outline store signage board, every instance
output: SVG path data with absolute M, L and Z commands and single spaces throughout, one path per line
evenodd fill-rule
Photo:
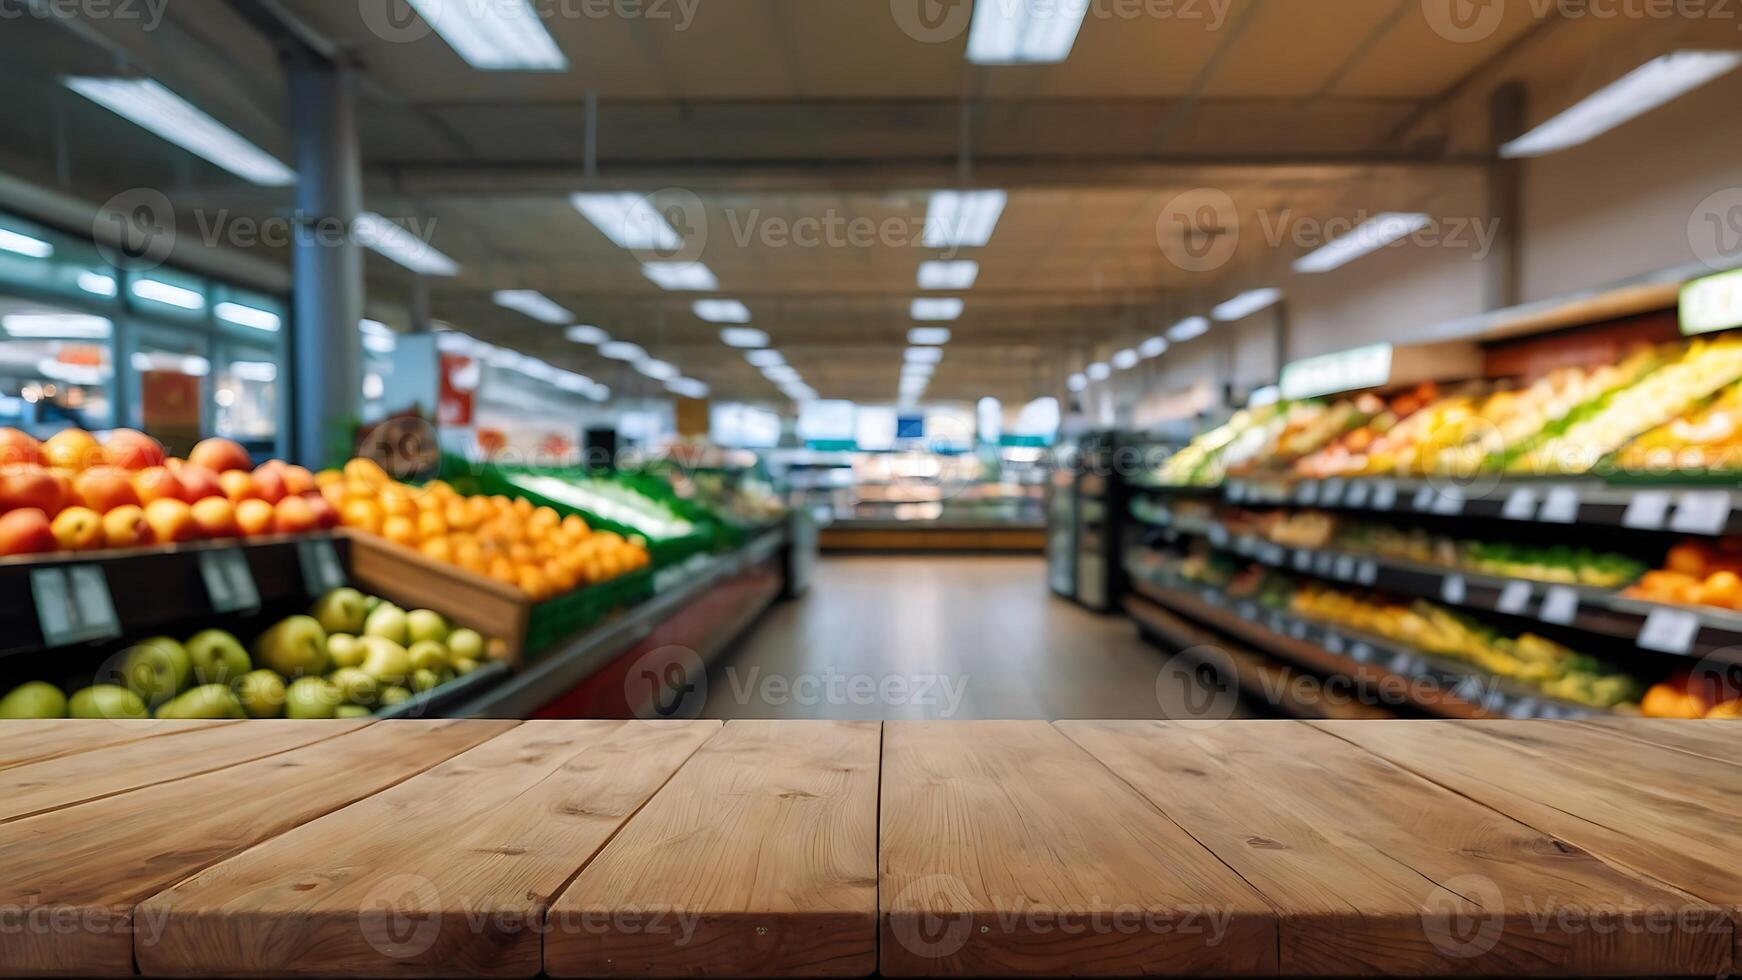
M 1393 354 L 1393 345 L 1381 343 L 1305 359 L 1286 365 L 1282 372 L 1279 386 L 1284 399 L 1301 399 L 1384 385 L 1390 380 Z
M 1698 335 L 1742 326 L 1742 268 L 1691 281 L 1683 286 L 1679 298 L 1679 316 L 1681 332 L 1685 335 Z

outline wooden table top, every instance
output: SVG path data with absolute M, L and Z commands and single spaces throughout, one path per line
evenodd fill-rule
M 0 975 L 333 976 L 1202 975 L 1726 975 L 1737 963 L 1742 894 L 1742 727 L 1716 722 L 1161 722 L 403 721 L 374 722 L 4 722 L 0 733 Z

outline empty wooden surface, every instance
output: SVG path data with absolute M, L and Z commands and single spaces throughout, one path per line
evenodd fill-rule
M 1124 975 L 1166 973 L 1241 975 L 1276 972 L 1277 917 L 1267 902 L 1214 856 L 1052 725 L 1040 722 L 892 723 L 885 724 L 881 816 L 881 969 L 888 975 Z
M 543 917 L 549 902 L 643 803 L 721 726 L 717 721 L 532 721 L 402 782 L 208 869 L 142 904 L 139 915 L 161 923 L 159 940 L 136 948 L 142 973 L 172 976 L 430 976 L 534 976 L 540 971 Z
M 679 772 L 580 875 L 551 908 L 545 967 L 553 976 L 866 976 L 877 967 L 877 795 L 879 731 L 878 723 L 815 721 L 732 721 Z
M 1410 773 L 1336 737 L 1288 722 L 1259 721 L 1206 726 L 1153 722 L 1062 722 L 1059 727 L 1260 891 L 1277 909 L 1281 930 L 1279 966 L 1283 975 L 1540 975 L 1546 973 L 1719 975 L 1731 961 L 1725 911 L 1640 875 L 1623 872 L 1564 842 Z M 1619 929 L 1595 926 L 1611 910 L 1619 912 Z M 1655 921 L 1675 921 L 1689 928 L 1647 929 Z
M 514 726 L 513 722 L 413 721 L 374 725 L 239 766 L 135 790 L 0 825 L 0 849 L 6 872 L 0 876 L 0 907 L 30 910 L 43 925 L 20 929 L 0 940 L 0 975 L 124 975 L 134 973 L 134 932 L 137 925 L 141 942 L 155 941 L 157 922 L 132 918 L 137 903 L 192 873 L 407 778 Z M 229 728 L 246 736 L 246 724 Z
M 0 723 L 0 769 L 40 760 L 58 758 L 139 740 L 236 723 L 232 721 L 131 719 L 120 720 L 72 719 L 41 719 L 37 720 L 7 720 Z

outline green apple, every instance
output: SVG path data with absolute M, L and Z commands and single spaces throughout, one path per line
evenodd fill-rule
M 175 697 L 192 683 L 192 661 L 182 644 L 169 637 L 153 637 L 139 642 L 125 652 L 121 668 L 120 682 L 135 693 L 148 705 L 160 705 Z
M 373 713 L 370 708 L 355 704 L 344 704 L 336 707 L 334 717 L 340 719 L 357 719 L 371 717 Z
M 335 671 L 326 678 L 339 691 L 344 701 L 358 705 L 373 705 L 377 701 L 381 684 L 374 676 L 356 667 L 346 667 Z
M 407 650 L 413 670 L 426 669 L 438 673 L 449 665 L 449 654 L 447 648 L 439 642 L 428 640 L 422 640 L 413 643 Z
M 304 614 L 286 618 L 262 633 L 255 641 L 255 661 L 287 678 L 325 674 L 328 665 L 327 636 L 317 620 Z
M 366 651 L 355 635 L 344 633 L 329 634 L 327 643 L 331 668 L 360 667 Z
M 117 685 L 96 685 L 76 691 L 68 702 L 68 711 L 71 718 L 108 719 L 142 719 L 151 717 L 151 713 L 141 698 L 131 690 Z
M 385 684 L 401 685 L 412 671 L 413 667 L 408 653 L 403 646 L 389 639 L 378 636 L 366 636 L 360 639 L 366 650 L 365 658 L 361 669 Z
M 390 686 L 383 689 L 380 698 L 383 707 L 400 704 L 410 699 L 413 695 L 411 691 L 404 687 L 398 686 Z
M 385 600 L 378 596 L 370 595 L 365 597 L 365 617 L 370 613 L 374 612 L 376 608 L 385 603 Z
M 65 718 L 68 711 L 68 700 L 62 691 L 53 685 L 40 681 L 30 681 L 16 687 L 0 699 L 0 719 L 12 720 L 23 719 Z
M 447 639 L 450 631 L 448 623 L 439 613 L 428 609 L 416 609 L 407 614 L 407 625 L 408 635 L 411 642 L 429 641 L 441 643 Z
M 336 711 L 343 700 L 338 689 L 324 678 L 312 676 L 304 676 L 292 681 L 286 693 L 286 717 L 294 719 L 330 719 L 336 717 Z
M 187 641 L 185 648 L 191 661 L 195 680 L 202 684 L 216 683 L 227 684 L 236 681 L 252 669 L 252 663 L 244 647 L 231 633 L 217 629 L 208 629 L 196 634 Z
M 362 631 L 368 611 L 364 594 L 354 588 L 340 587 L 329 591 L 318 599 L 311 608 L 311 613 L 328 633 L 356 634 Z
M 453 669 L 458 675 L 463 676 L 472 672 L 478 669 L 480 665 L 475 659 L 465 658 L 455 658 L 451 663 Z
M 239 719 L 248 717 L 236 695 L 226 685 L 213 683 L 193 687 L 160 706 L 156 710 L 156 717 L 162 719 L 209 719 L 230 718 Z
M 248 715 L 253 718 L 276 718 L 283 715 L 287 697 L 283 679 L 272 670 L 260 669 L 244 674 L 237 683 L 236 688 L 238 697 Z
M 441 683 L 439 674 L 434 671 L 426 669 L 418 669 L 413 672 L 410 681 L 411 687 L 414 692 L 421 692 L 433 689 Z
M 408 642 L 408 617 L 405 611 L 394 605 L 384 603 L 368 615 L 363 631 L 365 635 L 378 637 L 390 640 L 402 646 Z
M 469 659 L 475 661 L 481 660 L 484 654 L 485 644 L 483 636 L 476 631 L 468 628 L 460 628 L 452 630 L 447 639 L 447 646 L 452 659 Z

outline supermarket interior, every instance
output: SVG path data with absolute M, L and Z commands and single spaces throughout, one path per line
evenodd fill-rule
M 18 875 L 0 888 L 0 974 L 226 976 L 1727 974 L 1740 954 L 1735 720 L 1742 722 L 1742 20 L 1724 2 L 1645 0 L 0 0 L 0 392 L 0 851 Z M 678 909 L 681 941 L 624 913 Z M 36 909 L 77 911 L 79 927 L 34 926 Z M 1545 923 L 1538 901 L 1580 912 Z

